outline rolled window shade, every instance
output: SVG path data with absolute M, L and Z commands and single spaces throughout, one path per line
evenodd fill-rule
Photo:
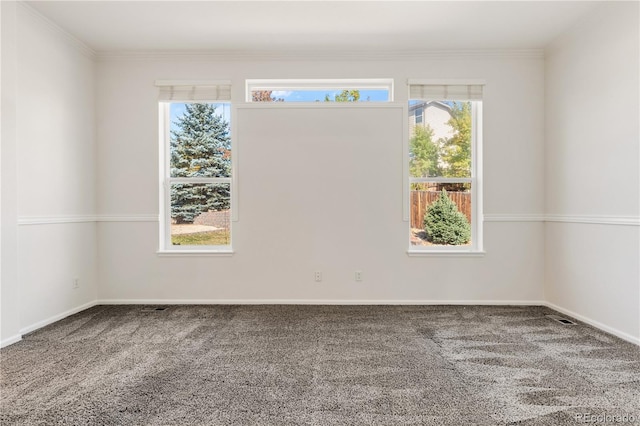
M 482 100 L 483 90 L 483 85 L 431 85 L 411 84 L 409 87 L 409 95 L 410 99 L 441 100 L 450 100 L 454 101 L 459 100 Z
M 159 87 L 159 101 L 180 101 L 184 102 L 197 101 L 227 101 L 231 100 L 231 84 L 219 84 L 215 85 L 164 85 Z

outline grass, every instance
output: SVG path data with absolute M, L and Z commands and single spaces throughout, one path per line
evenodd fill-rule
M 230 245 L 230 234 L 229 230 L 219 230 L 217 231 L 205 232 L 189 234 L 172 235 L 171 239 L 173 245 Z

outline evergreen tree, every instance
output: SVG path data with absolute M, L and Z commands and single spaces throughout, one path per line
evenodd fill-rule
M 465 215 L 460 212 L 455 204 L 448 196 L 446 190 L 442 190 L 437 200 L 432 203 L 427 209 L 424 220 L 424 225 L 428 240 L 435 244 L 452 245 L 460 245 L 468 243 L 471 238 L 471 227 Z
M 215 106 L 211 104 L 199 103 L 185 105 L 185 113 L 175 123 L 176 129 L 171 131 L 170 150 L 171 177 L 231 177 L 231 149 L 228 124 L 220 115 L 215 114 Z M 208 210 L 221 210 L 228 209 L 230 204 L 230 189 L 228 184 L 173 184 L 171 188 L 171 216 L 178 223 L 191 223 L 199 214 Z
M 428 125 L 424 126 L 415 126 L 414 135 L 410 140 L 409 152 L 410 160 L 410 177 L 428 177 L 439 176 L 441 172 L 438 165 L 438 149 L 436 145 L 433 141 L 433 130 Z

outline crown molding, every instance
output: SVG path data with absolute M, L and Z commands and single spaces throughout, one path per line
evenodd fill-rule
M 488 59 L 522 58 L 537 59 L 544 58 L 544 49 L 481 49 L 473 50 L 449 49 L 413 50 L 387 50 L 329 50 L 315 51 L 303 50 L 228 50 L 206 51 L 100 51 L 96 53 L 96 59 L 100 61 L 170 61 L 174 60 L 199 62 L 200 61 L 336 61 L 399 60 L 434 60 L 463 59 L 467 60 Z
M 79 39 L 74 36 L 54 22 L 29 5 L 21 0 L 17 2 L 20 7 L 45 28 L 65 42 L 68 45 L 76 50 L 81 54 L 90 59 L 95 60 L 98 54 L 91 48 Z

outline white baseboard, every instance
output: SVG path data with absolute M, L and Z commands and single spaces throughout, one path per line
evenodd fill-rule
M 7 346 L 11 345 L 18 342 L 22 340 L 22 335 L 19 334 L 8 338 L 0 342 L 0 348 L 3 348 Z
M 31 332 L 60 320 L 77 313 L 90 308 L 99 304 L 97 300 L 84 304 L 69 310 L 33 324 L 23 328 L 20 330 L 21 336 Z
M 579 314 L 549 302 L 545 302 L 544 305 L 551 309 L 559 312 L 563 314 L 574 318 L 589 325 L 620 338 L 631 343 L 635 344 L 640 346 L 640 338 L 631 335 L 627 333 L 621 331 Z
M 186 305 L 190 304 L 211 305 L 321 305 L 506 305 L 529 306 L 538 306 L 545 305 L 545 301 L 535 300 L 410 300 L 380 299 L 268 299 L 101 299 L 96 303 L 107 305 L 125 305 L 129 304 L 152 305 Z
M 477 305 L 524 306 L 544 306 L 571 317 L 629 342 L 640 346 L 640 338 L 631 335 L 549 302 L 538 300 L 396 300 L 360 299 L 356 300 L 340 299 L 102 299 L 87 303 L 21 329 L 19 335 L 10 337 L 0 342 L 0 347 L 5 347 L 20 341 L 23 335 L 97 305 L 187 305 L 191 304 L 208 305 L 269 305 L 273 304 L 288 305 L 434 305 Z

